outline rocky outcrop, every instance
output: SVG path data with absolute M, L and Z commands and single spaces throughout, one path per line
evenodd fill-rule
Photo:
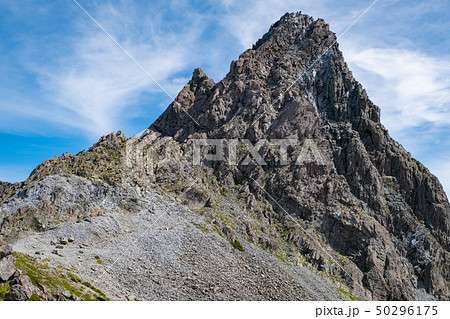
M 12 254 L 12 246 L 8 245 L 9 244 L 5 244 L 1 246 L 0 247 L 0 282 L 2 283 L 7 281 L 14 275 L 15 269 L 15 261 L 11 254 Z
M 184 134 L 191 134 L 205 127 L 209 123 L 199 123 L 192 119 L 198 118 L 205 113 L 210 94 L 215 85 L 214 81 L 208 78 L 200 68 L 199 69 L 194 70 L 192 78 L 181 91 L 178 95 L 177 98 L 155 122 L 153 126 L 159 128 L 159 131 L 169 136 L 175 136 L 179 130 L 179 128 L 189 125 L 189 131 Z
M 10 188 L 12 184 L 5 182 L 1 182 L 0 180 L 0 194 L 6 193 L 9 188 Z
M 37 290 L 33 285 L 29 277 L 21 273 L 21 271 L 16 269 L 16 258 L 13 257 L 12 252 L 13 254 L 12 246 L 8 244 L 0 245 L 0 284 L 1 288 L 0 295 L 0 300 L 13 301 L 25 301 L 31 298 Z
M 28 276 L 24 275 L 20 272 L 18 272 L 10 282 L 11 288 L 5 296 L 5 301 L 26 301 L 30 299 L 34 295 L 38 296 L 37 292 L 38 292 L 37 288 L 33 284 Z
M 11 238 L 22 237 L 33 232 L 40 232 L 55 228 L 59 224 L 63 222 L 75 222 L 103 215 L 112 211 L 121 210 L 133 213 L 141 209 L 141 203 L 135 203 L 135 193 L 130 193 L 127 189 L 119 187 L 115 188 L 100 179 L 87 179 L 76 176 L 66 177 L 59 175 L 53 175 L 31 184 L 5 202 L 0 205 L 0 235 Z
M 67 176 L 74 175 L 96 179 L 100 179 L 105 181 L 110 184 L 116 184 L 120 182 L 120 176 L 122 176 L 121 167 L 121 159 L 125 145 L 126 138 L 122 132 L 116 132 L 103 137 L 87 151 L 83 151 L 76 155 L 67 153 L 62 156 L 46 160 L 33 171 L 28 179 L 24 183 L 25 186 L 44 177 L 58 174 Z
M 15 193 L 22 187 L 22 183 L 17 183 L 13 184 L 5 182 L 0 182 L 0 203 L 1 203 L 7 199 Z

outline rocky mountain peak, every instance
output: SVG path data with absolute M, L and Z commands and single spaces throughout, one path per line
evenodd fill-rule
M 281 216 L 285 215 L 285 207 L 289 207 L 289 213 L 319 227 L 334 249 L 345 256 L 352 256 L 360 269 L 371 268 L 370 280 L 379 297 L 409 298 L 414 288 L 407 285 L 400 290 L 386 288 L 401 272 L 402 256 L 407 255 L 416 280 L 424 283 L 428 291 L 449 290 L 432 285 L 429 276 L 437 276 L 439 265 L 449 258 L 450 238 L 450 205 L 438 180 L 396 142 L 390 136 L 380 121 L 380 108 L 371 102 L 364 88 L 353 77 L 336 42 L 336 36 L 322 19 L 315 20 L 305 15 L 288 13 L 270 27 L 269 31 L 249 50 L 245 51 L 238 60 L 231 63 L 230 71 L 222 81 L 203 90 L 201 95 L 187 94 L 184 88 L 176 100 L 150 128 L 173 138 L 180 143 L 188 143 L 192 138 L 247 139 L 253 144 L 263 140 L 294 138 L 301 142 L 312 141 L 321 150 L 324 160 L 319 164 L 282 166 L 277 151 L 268 146 L 260 149 L 261 156 L 268 160 L 265 165 L 258 165 L 254 162 L 235 168 L 219 163 L 207 163 L 218 178 L 225 176 L 247 186 L 250 193 L 260 195 L 273 203 L 273 209 Z M 414 236 L 427 237 L 419 253 L 410 244 Z M 334 221 L 336 211 L 349 213 L 349 224 Z M 289 152 L 295 158 L 301 154 L 301 147 L 295 147 Z M 437 257 L 431 264 L 424 254 L 433 254 Z M 367 231 L 367 227 L 376 227 L 377 232 Z M 392 247 L 381 253 L 381 247 Z M 398 239 L 392 241 L 389 237 L 393 235 Z M 427 267 L 435 267 L 431 274 Z M 361 246 L 356 245 L 353 241 L 362 242 Z
M 189 83 L 190 85 L 190 89 L 195 92 L 198 86 L 202 86 L 203 83 L 212 81 L 212 80 L 208 78 L 201 68 L 196 68 L 193 73 L 192 79 L 191 79 Z M 214 84 L 214 82 L 211 83 Z
M 33 229 L 41 233 L 63 221 L 80 223 L 86 219 L 116 213 L 123 214 L 116 219 L 128 224 L 134 217 L 136 227 L 149 218 L 148 205 L 159 207 L 162 198 L 154 193 L 156 188 L 180 198 L 173 198 L 178 215 L 203 223 L 170 234 L 191 239 L 191 229 L 207 229 L 218 234 L 216 239 L 241 251 L 261 249 L 295 268 L 302 264 L 310 265 L 361 299 L 402 300 L 425 299 L 449 299 L 450 262 L 450 205 L 439 181 L 397 142 L 393 140 L 380 122 L 380 108 L 371 102 L 362 85 L 353 77 L 336 42 L 336 37 L 323 20 L 288 12 L 250 49 L 241 54 L 237 61 L 232 61 L 229 73 L 217 84 L 199 68 L 162 115 L 149 128 L 144 135 L 127 140 L 121 132 L 104 136 L 91 148 L 76 155 L 67 154 L 43 162 L 23 184 L 0 186 L 6 189 L 0 207 L 0 232 L 12 238 Z M 223 158 L 207 160 L 211 147 L 201 148 L 199 161 L 194 160 L 193 142 L 199 139 L 213 139 L 223 141 L 214 148 L 223 147 Z M 285 150 L 285 161 L 280 151 L 280 139 L 291 143 Z M 119 226 L 117 237 L 127 241 L 129 234 L 122 234 Z M 212 258 L 213 253 L 198 264 L 204 265 Z M 156 151 L 147 158 L 142 155 L 149 150 Z M 235 152 L 230 151 L 231 141 L 236 142 Z M 204 271 L 214 274 L 216 270 L 211 266 Z M 168 244 L 168 250 L 179 248 Z M 168 220 L 166 230 L 173 226 Z
M 90 149 L 91 151 L 100 148 L 118 149 L 122 143 L 126 141 L 127 139 L 124 134 L 120 131 L 117 131 L 119 132 L 109 134 L 100 138 L 99 141 L 94 144 Z
M 230 71 L 224 79 L 216 85 L 199 69 L 195 70 L 192 79 L 166 111 L 153 125 L 152 129 L 176 138 L 181 141 L 196 132 L 203 132 L 212 137 L 216 129 L 222 135 L 236 127 L 241 137 L 248 136 L 260 137 L 271 133 L 267 123 L 272 123 L 284 113 L 292 112 L 293 108 L 313 111 L 318 114 L 320 119 L 332 122 L 346 122 L 356 129 L 364 120 L 380 123 L 380 110 L 369 99 L 364 89 L 353 77 L 336 42 L 336 35 L 329 30 L 329 26 L 321 19 L 316 20 L 306 15 L 287 13 L 279 21 L 272 25 L 268 32 L 251 49 L 243 53 L 238 60 L 231 63 Z M 235 132 L 231 132 L 231 136 L 237 136 Z
M 278 21 L 271 25 L 267 33 L 253 45 L 253 50 L 257 50 L 265 44 L 270 41 L 273 43 L 278 43 L 282 45 L 287 44 L 293 45 L 295 44 L 299 45 L 306 39 L 314 38 L 318 40 L 321 38 L 330 38 L 330 40 L 335 41 L 336 39 L 335 34 L 329 30 L 329 25 L 322 19 L 315 20 L 311 17 L 305 14 L 295 13 L 285 13 Z M 285 49 L 295 49 L 294 47 L 288 47 Z

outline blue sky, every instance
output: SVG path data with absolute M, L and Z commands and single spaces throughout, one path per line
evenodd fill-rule
M 160 115 L 172 100 L 71 0 L 0 0 L 0 113 L 0 180 L 13 182 L 26 179 L 33 169 L 45 159 L 68 152 L 75 153 L 88 148 L 102 135 L 120 130 L 131 136 L 147 127 Z M 450 35 L 450 1 L 415 1 L 379 0 L 338 42 L 357 80 L 363 84 L 372 100 L 382 108 L 382 121 L 395 139 L 437 175 L 449 194 L 450 190 Z M 83 7 L 130 52 L 171 95 L 175 96 L 190 78 L 194 68 L 201 67 L 208 76 L 219 82 L 228 71 L 230 62 L 251 45 L 284 13 L 300 10 L 316 18 L 324 18 L 339 36 L 374 0 L 330 1 L 326 0 L 248 1 L 229 0 L 203 1 L 176 0 L 172 1 L 99 1 L 77 0 Z

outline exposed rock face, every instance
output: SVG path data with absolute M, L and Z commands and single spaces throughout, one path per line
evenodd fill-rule
M 135 194 L 127 194 L 127 190 L 123 188 L 114 188 L 102 180 L 94 181 L 79 177 L 65 177 L 58 175 L 53 175 L 44 179 L 33 183 L 22 190 L 0 206 L 1 234 L 5 236 L 24 236 L 29 231 L 43 231 L 57 227 L 58 223 L 70 221 L 74 222 L 93 217 L 100 216 L 112 211 L 119 210 L 131 212 L 136 212 Z
M 36 245 L 49 234 L 70 227 L 111 245 L 130 241 L 128 233 L 121 229 L 119 220 L 137 223 L 136 218 L 145 218 L 148 205 L 161 210 L 161 203 L 152 201 L 154 189 L 173 192 L 175 197 L 166 200 L 176 205 L 176 216 L 203 221 L 195 227 L 221 236 L 206 236 L 208 256 L 200 257 L 185 251 L 191 264 L 217 265 L 219 256 L 228 256 L 227 250 L 211 249 L 215 240 L 217 245 L 229 242 L 238 250 L 242 244 L 259 258 L 252 266 L 270 265 L 287 272 L 298 271 L 300 265 L 314 267 L 328 278 L 318 287 L 327 287 L 332 281 L 338 288 L 349 289 L 359 299 L 408 300 L 423 298 L 448 300 L 450 275 L 450 205 L 439 181 L 394 140 L 380 122 L 380 109 L 370 101 L 364 89 L 353 77 L 345 62 L 334 35 L 323 20 L 315 20 L 305 15 L 286 14 L 249 50 L 232 62 L 230 73 L 217 85 L 199 69 L 160 118 L 141 136 L 127 140 L 122 133 L 106 135 L 88 151 L 75 155 L 68 154 L 46 161 L 33 172 L 28 180 L 15 186 L 5 185 L 0 210 L 0 233 L 10 241 L 17 241 L 23 252 L 28 252 L 31 239 Z M 270 272 L 274 282 L 263 283 L 267 289 L 258 295 L 262 283 L 249 274 L 245 293 L 250 299 L 313 299 L 314 289 L 310 289 L 310 298 L 302 291 L 279 291 L 282 280 Z M 224 148 L 224 161 L 206 161 L 206 153 L 217 153 L 217 147 L 201 147 L 201 165 L 196 165 L 193 148 L 196 139 L 222 139 Z M 216 284 L 222 295 L 196 293 L 188 287 L 175 289 L 200 299 L 235 299 L 235 280 L 228 283 L 219 280 Z M 114 220 L 114 237 L 85 225 L 93 217 L 97 222 Z M 168 260 L 164 250 L 155 248 L 152 258 L 164 259 L 166 269 L 176 268 L 175 258 Z M 153 285 L 140 288 L 134 285 L 130 295 L 149 299 L 148 291 L 157 294 Z M 143 281 L 135 263 L 132 270 L 114 269 L 115 280 L 124 284 L 122 275 L 131 272 Z M 286 147 L 287 162 L 274 141 L 288 138 L 298 142 Z M 183 235 L 171 234 L 174 243 L 199 240 L 183 229 Z M 185 299 L 183 294 L 172 295 L 168 284 L 159 297 L 163 299 Z M 255 150 L 249 157 L 249 145 L 242 146 L 244 140 L 259 147 L 258 152 L 264 163 L 257 164 Z M 264 249 L 290 267 L 280 266 L 259 253 Z M 63 250 L 54 260 L 64 265 L 71 256 Z M 213 267 L 204 267 L 204 272 L 211 278 L 217 278 Z M 241 266 L 246 256 L 236 260 L 238 272 L 247 272 Z M 180 246 L 169 246 L 166 250 L 180 252 Z M 240 142 L 233 156 L 233 138 Z M 290 279 L 292 283 L 302 282 L 300 275 Z M 93 276 L 82 266 L 79 271 L 87 276 Z M 138 234 L 151 241 L 142 229 Z M 142 160 L 142 155 L 151 152 L 151 156 Z M 37 231 L 37 238 L 26 237 Z
M 7 301 L 25 301 L 31 298 L 35 294 L 37 295 L 38 291 L 37 287 L 34 286 L 28 276 L 24 275 L 20 272 L 17 272 L 15 276 L 10 283 L 11 287 L 10 291 L 6 294 L 5 299 Z
M 14 184 L 9 183 L 5 182 L 0 182 L 0 202 L 2 202 L 12 195 L 13 194 L 20 188 L 21 184 L 18 183 Z
M 4 243 L 6 244 L 0 245 L 0 259 L 1 259 L 12 254 L 12 246 L 8 244 Z
M 425 284 L 427 291 L 445 299 L 449 298 L 448 283 L 450 208 L 447 198 L 437 178 L 392 139 L 380 122 L 380 109 L 370 101 L 365 91 L 353 77 L 326 23 L 303 15 L 285 14 L 252 49 L 243 53 L 238 60 L 232 63 L 230 72 L 223 81 L 214 85 L 198 70 L 174 102 L 151 128 L 184 143 L 196 138 L 247 138 L 254 144 L 261 139 L 296 138 L 300 141 L 313 140 L 324 156 L 324 163 L 300 166 L 282 166 L 275 152 L 269 147 L 262 148 L 260 153 L 272 160 L 265 166 L 252 164 L 234 169 L 212 164 L 215 176 L 224 176 L 228 170 L 234 179 L 248 185 L 251 194 L 258 194 L 273 202 L 273 209 L 280 215 L 290 214 L 306 222 L 325 238 L 328 245 L 342 255 L 352 260 L 363 275 L 361 279 L 353 278 L 371 291 L 373 299 L 413 299 L 417 282 Z M 190 113 L 197 123 L 191 120 L 185 113 Z M 300 150 L 293 148 L 293 155 L 298 155 Z M 301 246 L 301 242 L 294 240 L 295 244 Z
M 1 182 L 0 180 L 0 194 L 2 194 L 11 187 L 11 184 L 6 182 Z

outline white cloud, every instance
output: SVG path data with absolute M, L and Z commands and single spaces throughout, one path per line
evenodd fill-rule
M 117 116 L 121 115 L 125 107 L 138 98 L 141 93 L 159 89 L 151 79 L 109 39 L 99 32 L 81 40 L 76 46 L 74 55 L 63 59 L 62 65 L 55 68 L 42 70 L 41 84 L 47 91 L 51 92 L 55 103 L 79 116 L 82 121 L 84 128 L 95 133 L 104 133 L 112 129 Z M 142 56 L 143 52 L 147 52 L 145 59 L 141 59 L 142 63 L 149 72 L 161 82 L 166 81 L 171 74 L 180 70 L 185 64 L 183 54 L 174 50 L 164 52 L 162 47 L 154 51 L 145 46 L 130 43 L 127 47 L 133 55 Z
M 315 18 L 321 18 L 331 25 L 331 29 L 339 35 L 351 25 L 370 5 L 373 1 L 367 1 L 355 3 L 354 1 L 344 1 L 337 4 L 336 1 L 328 0 L 319 1 L 297 0 L 284 0 L 286 1 L 272 0 L 263 1 L 257 0 L 242 1 L 228 0 L 221 0 L 220 2 L 224 7 L 224 13 L 218 17 L 224 28 L 238 39 L 241 48 L 246 49 L 251 47 L 268 29 L 270 25 L 278 20 L 284 13 L 300 11 Z M 374 7 L 368 11 L 362 19 L 351 28 L 352 32 L 361 28 L 361 23 L 369 16 L 373 14 Z
M 164 97 L 165 94 L 149 76 L 134 62 L 102 31 L 80 9 L 80 20 L 77 25 L 78 35 L 70 39 L 71 51 L 44 65 L 30 62 L 30 67 L 39 74 L 38 80 L 42 88 L 47 92 L 49 97 L 57 107 L 55 117 L 48 117 L 63 124 L 81 129 L 91 135 L 96 136 L 110 132 L 119 126 L 121 120 L 127 117 L 127 112 L 134 113 L 132 107 L 144 93 L 156 93 Z M 131 5 L 114 7 L 106 5 L 98 7 L 96 11 L 91 13 L 126 50 L 174 97 L 182 87 L 178 78 L 171 79 L 178 72 L 184 70 L 192 57 L 187 53 L 192 49 L 201 26 L 193 24 L 177 32 L 160 29 L 165 23 L 159 14 L 152 15 L 151 21 L 144 15 L 139 15 Z M 168 104 L 171 98 L 167 97 Z
M 439 126 L 450 124 L 450 59 L 443 57 L 437 58 L 428 56 L 422 53 L 403 49 L 379 48 L 372 48 L 359 50 L 348 45 L 344 50 L 347 61 L 357 77 L 369 90 L 372 100 L 383 108 L 383 120 L 388 128 L 394 131 L 401 131 L 411 127 L 427 124 Z

